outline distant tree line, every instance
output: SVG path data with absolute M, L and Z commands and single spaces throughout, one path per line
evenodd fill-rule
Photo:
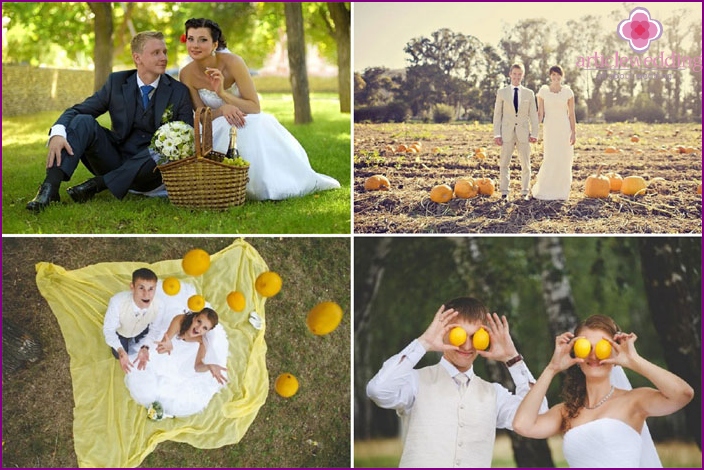
M 702 17 L 692 18 L 686 9 L 673 9 L 670 17 L 661 20 L 664 33 L 644 54 L 651 57 L 669 57 L 673 52 L 692 60 L 684 70 L 652 71 L 647 68 L 605 73 L 593 70 L 582 70 L 578 58 L 602 54 L 636 55 L 625 41 L 617 37 L 615 30 L 605 30 L 601 24 L 602 18 L 591 15 L 569 21 L 561 28 L 545 19 L 526 19 L 504 29 L 498 48 L 484 43 L 474 36 L 457 33 L 445 28 L 432 32 L 431 37 L 412 38 L 404 48 L 409 65 L 404 70 L 390 70 L 382 66 L 368 68 L 354 76 L 355 121 L 402 121 L 412 118 L 433 120 L 438 105 L 452 106 L 456 119 L 491 121 L 497 89 L 509 83 L 507 77 L 511 63 L 522 62 L 527 70 L 522 84 L 535 91 L 548 82 L 548 69 L 555 64 L 561 65 L 565 72 L 564 83 L 570 86 L 575 94 L 577 121 L 614 121 L 677 122 L 701 120 L 702 88 L 701 60 L 702 48 Z M 612 12 L 608 17 L 616 24 L 628 14 L 627 9 Z

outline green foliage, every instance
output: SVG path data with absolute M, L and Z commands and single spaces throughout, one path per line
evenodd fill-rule
M 365 121 L 378 123 L 389 122 L 394 122 L 398 123 L 407 121 L 410 117 L 409 108 L 406 103 L 399 101 L 395 101 L 384 105 L 356 107 L 354 111 L 354 118 L 355 122 L 365 122 Z
M 447 123 L 451 122 L 454 118 L 454 107 L 444 104 L 438 104 L 433 107 L 433 123 Z
M 274 115 L 301 143 L 307 152 L 312 166 L 318 172 L 332 176 L 341 182 L 342 188 L 283 201 L 250 201 L 222 212 L 177 208 L 165 200 L 129 195 L 121 202 L 105 191 L 90 202 L 85 204 L 73 204 L 65 193 L 66 183 L 61 190 L 63 203 L 50 207 L 38 216 L 26 210 L 25 205 L 34 195 L 39 184 L 44 178 L 43 162 L 46 156 L 47 131 L 60 113 L 47 113 L 3 119 L 3 218 L 4 233 L 241 233 L 350 233 L 350 127 L 348 115 L 339 113 L 338 103 L 333 94 L 310 95 L 314 122 L 305 126 L 293 124 L 293 106 L 289 95 L 263 95 L 262 103 L 263 111 Z M 80 165 L 69 184 L 76 184 L 92 176 Z M 101 117 L 102 126 L 110 127 L 106 116 Z

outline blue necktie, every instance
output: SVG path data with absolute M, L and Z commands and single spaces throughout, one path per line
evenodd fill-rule
M 148 106 L 149 102 L 149 94 L 153 89 L 154 91 L 154 87 L 150 85 L 145 85 L 140 87 L 142 94 L 142 101 L 144 109 L 146 110 Z
M 518 109 L 518 87 L 515 87 L 514 89 L 514 93 L 513 102 L 516 113 L 517 113 Z

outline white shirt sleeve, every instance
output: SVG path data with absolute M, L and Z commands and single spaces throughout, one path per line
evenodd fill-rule
M 404 350 L 385 361 L 380 371 L 371 379 L 366 388 L 367 396 L 381 408 L 394 409 L 402 413 L 407 412 L 413 405 L 418 389 L 418 373 L 414 368 L 424 355 L 426 351 L 416 338 Z
M 510 373 L 516 387 L 515 394 L 510 393 L 507 389 L 500 384 L 496 383 L 493 384 L 497 392 L 497 420 L 496 427 L 506 429 L 513 430 L 512 423 L 519 405 L 530 389 L 530 384 L 536 382 L 533 376 L 524 361 L 520 361 L 507 369 Z M 548 411 L 548 404 L 546 398 L 543 398 L 539 413 L 541 414 Z
M 110 299 L 104 319 L 103 332 L 106 343 L 111 347 L 117 351 L 122 347 L 117 335 L 117 330 L 120 325 L 119 316 L 120 294 L 117 294 Z
M 65 126 L 61 124 L 57 124 L 52 127 L 50 131 L 49 140 L 53 137 L 57 135 L 67 138 L 67 135 Z M 48 140 L 47 142 L 47 147 L 48 145 Z

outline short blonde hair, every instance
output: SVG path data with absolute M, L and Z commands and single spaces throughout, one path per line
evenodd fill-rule
M 131 42 L 131 50 L 132 54 L 138 53 L 142 53 L 144 46 L 149 40 L 153 39 L 164 40 L 164 36 L 163 33 L 156 31 L 146 31 L 137 33 L 132 39 Z
M 524 74 L 525 73 L 525 69 L 522 63 L 515 63 L 511 65 L 509 73 L 511 73 L 513 69 L 517 68 L 521 70 Z

